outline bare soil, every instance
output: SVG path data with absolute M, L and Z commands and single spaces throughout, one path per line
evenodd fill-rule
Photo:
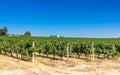
M 65 57 L 64 60 L 57 60 L 57 59 L 55 60 L 50 58 L 42 57 L 36 57 L 35 59 L 35 63 L 30 62 L 21 60 L 14 58 L 2 55 L 0 55 L 0 75 L 120 75 L 120 59 L 114 59 L 116 60 L 111 59 L 111 60 L 106 59 L 102 59 L 98 60 L 97 59 L 93 62 L 87 62 L 84 60 L 80 59 L 70 58 L 68 62 L 66 59 Z

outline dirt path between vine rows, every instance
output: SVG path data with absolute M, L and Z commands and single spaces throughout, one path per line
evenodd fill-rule
M 22 61 L 18 59 L 13 58 L 2 55 L 0 55 L 0 75 L 120 75 L 120 60 L 99 60 L 92 62 L 87 62 L 83 60 L 79 60 L 79 61 L 75 59 L 70 59 L 70 61 L 69 62 L 58 60 L 52 60 L 47 58 L 37 57 L 35 63 L 28 62 L 26 61 Z

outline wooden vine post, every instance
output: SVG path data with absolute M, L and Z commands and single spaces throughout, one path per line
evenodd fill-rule
M 67 43 L 67 49 L 66 47 L 67 53 L 67 62 L 69 59 L 69 43 Z
M 94 54 L 95 56 L 94 51 L 94 43 L 92 43 L 92 61 L 94 61 L 94 56 L 95 58 Z
M 32 61 L 34 64 L 34 50 L 32 53 Z M 33 50 L 35 45 L 33 41 L 32 43 L 32 49 L 33 47 Z
M 112 49 L 115 50 L 115 46 L 114 43 Z
M 114 52 L 115 50 L 115 45 L 113 43 L 113 47 L 112 48 Z M 112 57 L 114 58 L 114 54 Z

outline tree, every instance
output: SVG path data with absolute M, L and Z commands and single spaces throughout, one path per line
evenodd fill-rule
M 8 31 L 7 27 L 3 27 L 2 31 L 4 36 L 5 35 L 6 35 Z
M 2 27 L 4 28 L 0 29 L 0 35 L 3 35 L 1 36 L 6 35 L 7 35 L 8 30 L 7 27 Z
M 31 35 L 30 31 L 28 31 L 24 33 L 24 36 L 31 36 Z
M 1 28 L 0 31 L 0 35 L 3 35 L 2 30 Z

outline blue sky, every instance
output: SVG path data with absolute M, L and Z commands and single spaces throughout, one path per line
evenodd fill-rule
M 0 28 L 2 28 L 4 26 L 8 27 L 9 31 L 9 33 L 22 34 L 26 31 L 30 31 L 33 36 L 48 36 L 53 34 L 54 35 L 59 35 L 71 37 L 120 37 L 120 1 L 118 0 L 0 0 Z

